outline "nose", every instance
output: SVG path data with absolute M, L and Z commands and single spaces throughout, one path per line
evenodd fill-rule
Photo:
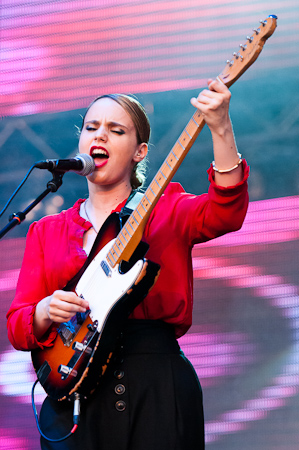
M 105 128 L 102 124 L 97 130 L 95 134 L 95 140 L 97 141 L 101 141 L 106 142 L 108 137 L 108 133 L 106 127 Z

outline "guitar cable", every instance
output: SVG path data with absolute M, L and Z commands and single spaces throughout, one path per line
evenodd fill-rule
M 68 434 L 61 438 L 55 439 L 50 438 L 45 435 L 42 431 L 40 427 L 38 415 L 34 399 L 34 391 L 36 386 L 39 381 L 38 378 L 34 383 L 32 389 L 31 396 L 32 406 L 36 422 L 37 427 L 40 434 L 44 439 L 50 442 L 60 442 L 65 440 L 71 436 L 77 430 L 80 416 L 80 396 L 76 391 L 74 394 L 75 399 L 74 400 L 73 419 L 73 423 L 74 425 L 72 429 Z

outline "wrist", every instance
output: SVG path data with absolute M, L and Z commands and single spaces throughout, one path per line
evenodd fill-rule
M 214 127 L 210 126 L 210 130 L 212 135 L 213 142 L 216 139 L 226 140 L 230 138 L 232 136 L 234 139 L 234 135 L 232 125 L 232 124 L 229 117 L 227 121 L 223 121 L 216 127 Z
M 49 318 L 48 311 L 48 301 L 47 301 L 49 297 L 46 297 L 37 304 L 33 318 L 33 327 L 35 336 L 39 339 L 42 335 L 43 336 L 52 324 L 54 322 Z

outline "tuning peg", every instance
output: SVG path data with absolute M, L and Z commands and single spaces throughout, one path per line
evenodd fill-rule
M 236 59 L 240 58 L 242 62 L 243 59 L 243 56 L 238 52 L 234 52 L 233 55 Z
M 258 29 L 253 29 L 253 30 L 256 34 L 257 36 L 259 34 L 261 30 L 259 29 L 261 28 L 256 28 Z
M 231 68 L 232 64 L 233 66 L 234 60 L 227 60 L 226 62 Z
M 247 46 L 246 44 L 240 44 L 239 46 L 244 52 L 246 50 Z
M 267 20 L 262 20 L 258 21 L 263 25 L 261 26 L 265 26 L 267 24 Z
M 247 36 L 247 40 L 251 43 L 252 42 L 254 38 L 251 36 Z

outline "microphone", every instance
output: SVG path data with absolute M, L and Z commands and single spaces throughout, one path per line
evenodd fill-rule
M 89 175 L 93 172 L 95 168 L 95 164 L 94 160 L 90 155 L 84 154 L 80 154 L 75 157 L 68 159 L 49 159 L 37 162 L 33 166 L 40 169 L 47 169 L 52 172 L 53 171 L 62 172 L 73 171 L 80 175 L 85 176 Z

